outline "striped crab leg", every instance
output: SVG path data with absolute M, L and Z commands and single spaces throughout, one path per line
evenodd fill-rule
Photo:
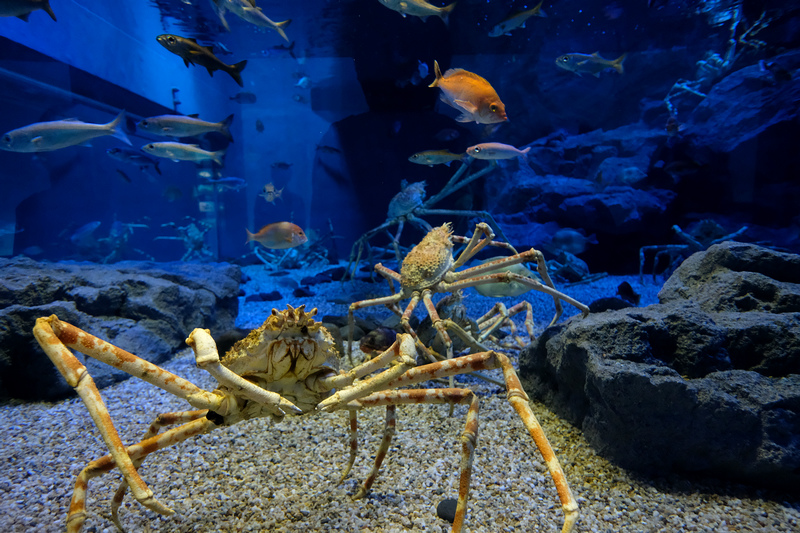
M 561 533 L 572 533 L 579 516 L 579 509 L 562 468 L 541 426 L 531 408 L 529 398 L 522 386 L 509 358 L 501 353 L 487 351 L 416 367 L 408 370 L 402 376 L 388 384 L 389 388 L 403 387 L 430 380 L 480 370 L 501 369 L 506 383 L 508 400 L 519 416 L 543 457 L 553 480 L 566 518 Z M 399 399 L 387 403 L 444 403 L 453 399 L 441 399 L 435 395 L 427 397 L 424 388 L 377 393 L 349 403 L 348 408 L 360 408 L 367 405 L 381 405 L 382 397 Z M 464 497 L 464 514 L 466 511 L 466 489 L 460 486 L 459 501 Z M 462 449 L 462 480 L 465 476 L 464 469 L 466 464 Z M 477 403 L 475 409 L 475 435 L 477 435 Z M 453 533 L 461 530 L 454 527 Z M 466 437 L 462 433 L 462 444 Z M 459 511 L 457 506 L 457 520 Z

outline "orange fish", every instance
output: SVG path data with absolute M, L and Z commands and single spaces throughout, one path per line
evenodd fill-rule
M 436 78 L 428 87 L 438 87 L 442 90 L 441 101 L 463 113 L 455 119 L 459 122 L 469 122 L 474 121 L 480 124 L 492 124 L 507 121 L 505 107 L 494 89 L 485 79 L 478 75 L 463 69 L 448 69 L 443 76 L 436 60 L 434 66 Z
M 263 227 L 255 234 L 246 229 L 247 233 L 247 239 L 246 244 L 252 241 L 258 242 L 268 249 L 284 249 L 291 248 L 302 245 L 308 240 L 303 230 L 298 226 L 290 222 L 276 222 Z

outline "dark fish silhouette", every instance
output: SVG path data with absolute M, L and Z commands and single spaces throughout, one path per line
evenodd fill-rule
M 617 288 L 617 293 L 620 298 L 638 307 L 640 300 L 641 296 L 635 292 L 631 285 L 627 281 L 623 281 Z
M 243 86 L 241 72 L 247 64 L 247 59 L 233 65 L 228 65 L 215 56 L 211 47 L 200 46 L 194 38 L 187 38 L 170 34 L 162 34 L 157 37 L 157 41 L 169 51 L 181 57 L 187 67 L 191 64 L 196 64 L 206 68 L 212 77 L 215 70 L 221 70 L 227 73 L 236 81 L 239 86 Z
M 5 17 L 15 16 L 27 22 L 31 12 L 40 9 L 44 11 L 56 22 L 56 17 L 49 4 L 49 0 L 3 0 L 0 4 L 0 16 Z

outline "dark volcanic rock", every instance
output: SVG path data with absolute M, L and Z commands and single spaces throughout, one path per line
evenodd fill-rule
M 239 267 L 227 264 L 212 264 L 121 262 L 113 265 L 100 265 L 92 263 L 41 263 L 24 259 L 0 259 L 2 274 L 0 281 L 0 396 L 32 400 L 51 400 L 70 395 L 72 391 L 31 335 L 36 318 L 55 314 L 61 319 L 158 365 L 185 346 L 185 338 L 196 327 L 210 329 L 215 336 L 232 329 L 238 312 Z M 100 388 L 129 376 L 109 366 L 79 355 Z
M 659 295 L 661 304 L 594 314 L 550 328 L 521 356 L 520 373 L 525 389 L 583 430 L 587 439 L 599 452 L 626 468 L 660 474 L 671 472 L 698 473 L 765 486 L 797 489 L 800 485 L 800 257 L 742 243 L 726 242 L 693 255 L 675 271 Z

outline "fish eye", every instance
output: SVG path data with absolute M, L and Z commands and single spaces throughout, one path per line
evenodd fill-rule
M 2 137 L 2 142 L 6 143 L 10 143 L 11 141 L 11 136 L 7 134 Z
M 498 107 L 496 104 L 492 104 L 491 106 L 490 104 L 490 110 L 492 113 L 496 113 L 498 111 Z
M 167 38 L 167 42 L 171 44 L 173 44 L 177 41 L 176 40 L 173 36 L 171 36 Z
M 473 150 L 473 152 L 477 154 L 478 153 L 480 153 L 481 149 L 480 147 L 475 147 Z
M 147 127 L 148 125 L 148 124 L 147 120 L 142 120 L 140 124 L 141 125 L 144 127 Z

